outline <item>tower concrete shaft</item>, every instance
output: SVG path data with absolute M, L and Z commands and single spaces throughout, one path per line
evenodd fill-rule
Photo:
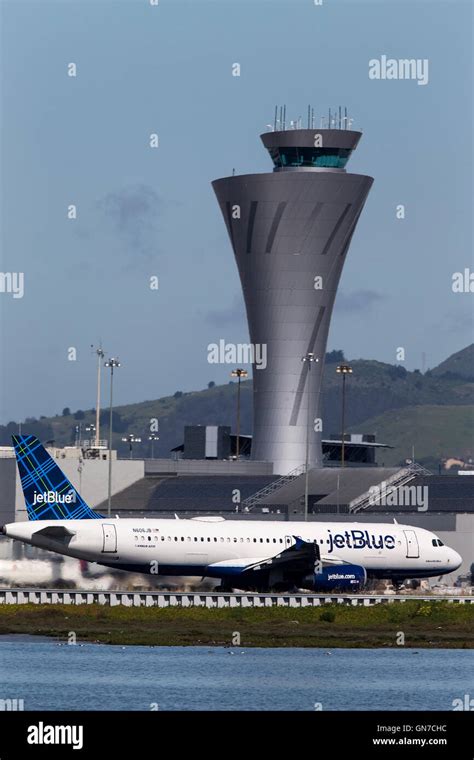
M 353 233 L 373 181 L 372 177 L 346 173 L 344 166 L 362 133 L 340 129 L 295 129 L 266 133 L 261 137 L 274 162 L 274 172 L 226 177 L 212 183 L 222 212 L 234 253 L 243 289 L 251 343 L 266 344 L 267 358 L 266 366 L 253 365 L 254 416 L 252 454 L 253 459 L 273 461 L 275 473 L 284 474 L 305 463 L 308 425 L 310 419 L 309 460 L 312 467 L 322 464 L 320 409 L 322 376 L 331 315 L 341 273 Z M 302 358 L 310 353 L 317 358 L 309 374 Z

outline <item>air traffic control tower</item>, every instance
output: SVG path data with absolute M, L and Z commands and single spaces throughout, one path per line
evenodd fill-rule
M 320 417 L 320 394 L 330 319 L 341 273 L 353 233 L 373 181 L 371 177 L 346 172 L 345 166 L 361 136 L 360 132 L 343 128 L 349 121 L 339 118 L 339 128 L 314 128 L 285 128 L 283 118 L 280 128 L 275 116 L 274 130 L 260 136 L 273 161 L 273 172 L 225 177 L 212 182 L 222 212 L 236 260 L 244 294 L 251 344 L 266 344 L 267 356 L 266 368 L 253 366 L 254 416 L 252 458 L 274 462 L 274 473 L 285 474 L 306 463 L 307 436 L 309 441 L 309 464 L 313 467 L 322 465 L 321 432 L 317 421 Z M 301 359 L 310 353 L 319 361 L 310 363 Z

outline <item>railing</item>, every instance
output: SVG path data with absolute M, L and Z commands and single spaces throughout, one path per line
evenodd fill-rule
M 146 607 L 194 607 L 217 608 L 235 607 L 239 608 L 258 607 L 315 607 L 331 604 L 371 606 L 379 604 L 403 603 L 410 600 L 432 602 L 445 601 L 461 604 L 474 604 L 474 596 L 460 593 L 447 595 L 421 594 L 327 594 L 301 593 L 291 594 L 239 592 L 195 592 L 143 591 L 139 592 L 38 589 L 11 589 L 0 589 L 0 605 L 44 604 L 55 605 L 86 605 L 95 604 L 107 606 Z
M 241 502 L 241 508 L 245 511 L 249 511 L 264 498 L 278 490 L 305 472 L 307 466 L 303 464 L 291 471 L 286 475 L 269 484 Z
M 410 482 L 416 477 L 421 475 L 426 476 L 431 476 L 432 472 L 417 463 L 413 463 L 408 466 L 400 470 L 383 482 L 383 487 L 385 492 L 394 490 Z M 349 513 L 356 513 L 371 506 L 376 505 L 378 497 L 372 488 L 357 497 L 349 503 Z M 376 488 L 380 488 L 379 484 Z

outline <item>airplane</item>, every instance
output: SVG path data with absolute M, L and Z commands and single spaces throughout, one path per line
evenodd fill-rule
M 90 508 L 37 438 L 31 435 L 14 435 L 13 442 L 29 521 L 1 525 L 0 534 L 46 550 L 115 568 L 152 575 L 197 575 L 220 580 L 220 590 L 287 590 L 298 588 L 321 591 L 358 591 L 372 578 L 392 579 L 396 583 L 406 579 L 434 577 L 453 572 L 462 565 L 462 557 L 429 530 L 396 523 L 312 522 L 287 522 L 247 520 L 227 520 L 219 516 L 205 516 L 188 519 L 108 518 Z

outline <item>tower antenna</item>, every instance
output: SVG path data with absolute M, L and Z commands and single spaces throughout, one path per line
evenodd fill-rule
M 274 131 L 276 131 L 277 121 L 277 111 L 278 107 L 276 104 L 275 108 L 274 123 Z

